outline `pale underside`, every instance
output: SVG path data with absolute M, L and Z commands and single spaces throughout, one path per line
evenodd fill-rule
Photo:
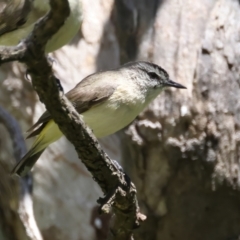
M 44 0 L 35 0 L 32 7 L 30 11 L 26 13 L 24 12 L 26 16 L 22 19 L 25 23 L 19 26 L 19 22 L 15 23 L 16 27 L 7 25 L 14 16 L 14 13 L 10 12 L 0 13 L 1 20 L 0 25 L 0 45 L 7 46 L 13 46 L 18 44 L 21 40 L 25 39 L 28 35 L 33 29 L 35 23 L 49 11 L 49 5 L 48 1 Z M 81 22 L 82 18 L 81 7 L 80 1 L 75 1 L 69 0 L 71 12 L 70 15 L 67 19 L 63 26 L 48 42 L 46 46 L 46 52 L 52 52 L 68 43 L 76 34 L 80 27 Z

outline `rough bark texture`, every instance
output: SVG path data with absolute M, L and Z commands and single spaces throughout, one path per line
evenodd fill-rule
M 238 99 L 239 91 L 239 32 L 240 28 L 239 21 L 240 6 L 238 1 L 222 1 L 166 1 L 158 10 L 154 23 L 145 34 L 139 48 L 138 58 L 149 58 L 167 68 L 173 78 L 187 86 L 188 91 L 165 91 L 139 118 L 128 130 L 129 137 L 123 136 L 124 149 L 123 159 L 127 156 L 131 155 L 131 162 L 125 163 L 129 173 L 137 185 L 139 196 L 142 200 L 142 206 L 148 214 L 148 220 L 139 231 L 139 239 L 236 239 L 240 232 L 239 223 L 240 218 L 239 197 L 239 137 L 239 103 Z
M 239 101 L 240 65 L 240 2 L 235 0 L 207 0 L 201 1 L 179 0 L 116 0 L 85 0 L 83 4 L 85 16 L 81 33 L 70 44 L 54 54 L 57 61 L 54 67 L 66 90 L 71 88 L 86 75 L 98 70 L 112 68 L 126 61 L 137 59 L 143 59 L 152 61 L 167 69 L 173 79 L 187 86 L 187 91 L 170 90 L 163 93 L 148 108 L 128 129 L 105 140 L 103 144 L 114 159 L 128 159 L 124 164 L 124 168 L 137 186 L 139 199 L 141 199 L 141 208 L 148 217 L 147 221 L 140 228 L 136 239 L 219 240 L 236 240 L 240 234 L 239 184 L 240 180 L 239 154 L 240 129 Z M 47 150 L 34 169 L 34 202 L 35 214 L 44 239 L 68 239 L 73 240 L 104 239 L 108 219 L 100 217 L 96 214 L 96 199 L 102 194 L 76 156 L 73 149 L 64 138 Z M 24 132 L 43 110 L 37 102 L 29 84 L 21 74 L 22 68 L 15 64 L 9 68 L 1 67 L 0 79 L 1 83 L 0 96 L 1 102 L 19 121 Z M 9 163 L 12 158 L 12 152 L 7 134 L 1 127 L 1 160 Z

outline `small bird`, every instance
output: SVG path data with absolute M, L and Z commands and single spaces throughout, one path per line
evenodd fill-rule
M 186 88 L 184 86 L 169 79 L 169 75 L 164 69 L 157 65 L 149 62 L 140 61 L 138 62 L 130 62 L 116 69 L 92 74 L 85 78 L 72 89 L 66 95 L 78 112 L 82 116 L 85 123 L 90 127 L 97 138 L 100 138 L 114 133 L 123 128 L 133 121 L 136 117 L 152 100 L 156 98 L 163 89 L 167 87 Z M 31 169 L 45 149 L 52 143 L 56 141 L 63 135 L 58 126 L 53 120 L 49 112 L 47 110 L 29 130 L 31 133 L 28 137 L 37 136 L 31 148 L 16 166 L 12 169 L 12 174 L 17 174 L 23 177 Z
M 9 46 L 13 46 L 18 44 L 21 40 L 26 38 L 33 29 L 34 28 L 34 24 L 50 10 L 49 0 L 2 0 L 0 3 L 0 45 Z M 81 0 L 69 0 L 70 14 L 66 20 L 64 24 L 59 30 L 48 42 L 45 49 L 46 53 L 52 52 L 56 50 L 69 42 L 76 34 L 80 27 L 82 19 L 82 13 Z

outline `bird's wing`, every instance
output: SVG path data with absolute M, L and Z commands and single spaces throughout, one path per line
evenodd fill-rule
M 52 119 L 50 113 L 47 111 L 45 111 L 34 125 L 30 127 L 27 131 L 28 132 L 32 132 L 26 137 L 27 139 L 32 137 L 34 136 L 37 136 L 42 130 L 48 122 Z
M 42 17 L 48 12 L 45 10 L 39 10 L 35 8 L 32 0 L 2 0 L 0 3 L 0 36 L 6 33 L 11 32 L 17 29 L 18 28 L 23 28 L 33 24 L 41 17 Z
M 117 85 L 112 83 L 106 85 L 106 84 L 99 85 L 94 91 L 91 84 L 92 83 L 98 79 L 94 78 L 90 79 L 92 80 L 85 81 L 85 79 L 81 81 L 78 85 L 66 94 L 66 96 L 72 103 L 78 112 L 80 114 L 99 104 L 103 102 L 111 96 L 114 92 L 117 87 Z M 28 132 L 32 132 L 26 137 L 29 138 L 38 135 L 42 130 L 45 126 L 52 118 L 49 112 L 47 111 L 43 113 L 43 114 L 39 119 L 28 131 Z
M 87 81 L 85 81 L 85 79 L 81 82 L 74 88 L 66 94 L 67 98 L 71 101 L 73 105 L 80 114 L 99 104 L 103 102 L 111 96 L 114 92 L 117 87 L 117 85 L 112 83 L 104 84 L 103 82 L 97 83 L 97 87 L 94 83 L 97 79 L 92 78 Z M 93 88 L 92 83 L 94 86 Z
M 15 0 L 10 1 L 8 0 L 3 0 L 0 4 L 0 35 L 2 35 L 8 32 L 10 32 L 23 25 L 24 25 L 27 20 L 27 17 L 31 9 L 32 5 L 32 1 L 28 0 L 23 0 L 19 1 Z

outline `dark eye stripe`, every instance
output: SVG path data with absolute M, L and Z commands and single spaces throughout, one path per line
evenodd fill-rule
M 153 79 L 159 79 L 159 76 L 154 72 L 148 72 L 148 75 Z

